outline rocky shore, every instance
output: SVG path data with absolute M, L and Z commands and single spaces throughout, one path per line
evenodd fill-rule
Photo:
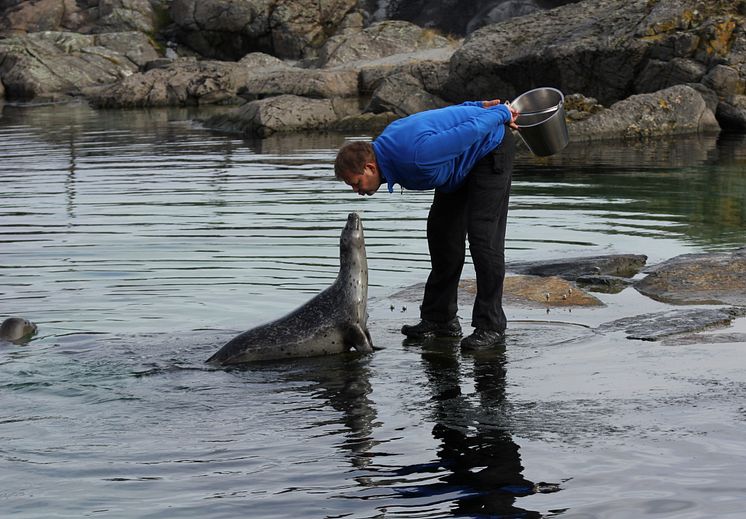
M 59 102 L 81 97 L 99 109 L 220 104 L 228 105 L 224 113 L 204 120 L 205 127 L 259 137 L 287 131 L 360 130 L 372 133 L 397 117 L 470 99 L 510 99 L 536 86 L 553 86 L 565 92 L 567 116 L 572 140 L 629 139 L 724 130 L 746 132 L 746 0 L 681 0 L 481 1 L 461 10 L 451 2 L 415 10 L 388 3 L 358 0 L 331 0 L 321 4 L 307 0 L 98 0 L 32 1 L 0 0 L 0 98 L 10 102 Z M 384 18 L 386 14 L 402 17 L 408 14 L 411 21 Z M 448 34 L 457 25 L 465 33 Z

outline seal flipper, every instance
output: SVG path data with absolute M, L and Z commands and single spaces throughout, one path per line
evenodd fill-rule
M 372 353 L 373 351 L 372 342 L 370 338 L 370 335 L 367 329 L 364 330 L 359 324 L 355 323 L 350 325 L 346 331 L 344 338 L 345 344 L 347 346 L 352 347 L 357 351 L 361 353 Z

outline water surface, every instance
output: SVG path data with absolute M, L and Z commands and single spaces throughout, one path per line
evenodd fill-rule
M 738 517 L 742 514 L 746 377 L 743 344 L 667 346 L 593 335 L 586 325 L 665 307 L 632 291 L 600 296 L 608 306 L 599 310 L 552 311 L 508 308 L 511 330 L 505 350 L 462 355 L 455 342 L 408 343 L 397 333 L 402 324 L 418 318 L 415 305 L 390 298 L 398 289 L 424 280 L 429 266 L 424 231 L 431 194 L 404 191 L 361 199 L 333 178 L 331 165 L 338 145 L 355 135 L 298 135 L 254 141 L 203 131 L 188 110 L 95 111 L 81 105 L 3 106 L 0 121 L 0 252 L 0 316 L 23 315 L 39 324 L 40 334 L 26 345 L 0 345 L 0 507 L 12 517 L 545 517 Z M 682 253 L 727 250 L 746 245 L 746 155 L 743 136 L 720 135 L 625 145 L 574 146 L 551 160 L 519 156 L 510 208 L 507 257 L 512 261 L 617 253 L 643 253 L 654 263 Z M 202 363 L 235 332 L 281 316 L 330 284 L 337 274 L 339 234 L 350 210 L 363 214 L 370 271 L 370 329 L 379 351 L 369 357 L 350 355 L 264 364 L 246 369 L 215 370 Z M 470 308 L 459 313 L 467 326 Z

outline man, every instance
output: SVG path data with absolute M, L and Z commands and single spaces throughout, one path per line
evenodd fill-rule
M 465 259 L 465 244 L 467 235 L 476 273 L 477 291 L 472 317 L 473 333 L 461 341 L 461 348 L 472 349 L 495 345 L 503 341 L 507 320 L 501 306 L 505 266 L 504 253 L 505 232 L 515 144 L 513 135 L 505 126 L 516 128 L 517 113 L 499 100 L 466 102 L 462 104 L 415 114 L 393 122 L 372 142 L 350 142 L 341 147 L 335 161 L 335 175 L 360 195 L 373 195 L 384 182 L 391 193 L 396 183 L 407 189 L 421 190 L 436 189 L 428 217 L 427 236 L 431 262 L 431 271 L 427 281 L 418 325 L 403 325 L 402 333 L 412 338 L 462 336 L 457 314 L 458 306 L 457 290 Z

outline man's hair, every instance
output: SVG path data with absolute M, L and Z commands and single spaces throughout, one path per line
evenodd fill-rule
M 337 180 L 343 180 L 343 175 L 350 174 L 362 174 L 366 163 L 371 162 L 375 157 L 371 143 L 366 141 L 353 141 L 345 144 L 341 147 L 336 157 L 334 165 L 335 176 Z

